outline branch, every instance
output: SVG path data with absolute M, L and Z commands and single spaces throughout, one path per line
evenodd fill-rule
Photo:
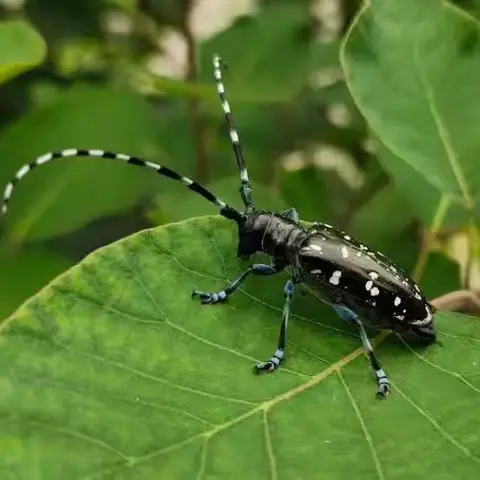
M 475 292 L 467 290 L 459 290 L 457 291 L 451 292 L 432 300 L 430 303 L 440 310 L 445 310 L 467 314 L 480 317 L 480 292 Z

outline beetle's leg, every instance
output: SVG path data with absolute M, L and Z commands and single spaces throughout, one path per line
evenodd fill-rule
M 281 212 L 281 215 L 287 218 L 294 220 L 295 222 L 299 222 L 299 215 L 297 211 L 294 207 L 291 207 Z
M 265 276 L 272 275 L 279 272 L 284 268 L 262 264 L 255 264 L 251 266 L 235 279 L 222 290 L 215 293 L 202 292 L 194 289 L 192 293 L 192 298 L 200 298 L 202 304 L 213 304 L 225 301 L 230 295 L 234 293 L 247 277 L 251 274 Z
M 282 322 L 279 337 L 277 349 L 272 357 L 265 362 L 255 365 L 254 372 L 258 374 L 264 371 L 271 373 L 277 368 L 284 359 L 284 352 L 286 343 L 287 331 L 290 307 L 290 304 L 295 288 L 293 279 L 289 279 L 284 286 L 284 293 L 285 299 L 283 311 Z
M 368 355 L 370 363 L 375 373 L 379 387 L 377 392 L 377 396 L 384 397 L 388 395 L 390 391 L 389 381 L 387 376 L 385 372 L 382 368 L 380 363 L 376 357 L 364 327 L 360 320 L 356 319 L 356 323 L 358 324 L 363 345 Z
M 375 373 L 379 387 L 377 392 L 377 396 L 384 397 L 390 392 L 388 377 L 382 368 L 380 363 L 376 357 L 364 327 L 357 314 L 347 307 L 340 304 L 332 304 L 333 307 L 340 318 L 347 322 L 355 322 L 359 327 L 363 346 L 368 355 L 370 363 Z

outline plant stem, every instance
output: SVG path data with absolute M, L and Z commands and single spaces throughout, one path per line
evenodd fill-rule
M 425 268 L 428 258 L 430 252 L 431 244 L 441 227 L 451 202 L 451 198 L 447 195 L 441 197 L 434 219 L 431 226 L 426 233 L 422 244 L 421 251 L 413 272 L 412 277 L 416 282 L 420 282 L 421 277 Z
M 201 112 L 201 100 L 192 96 L 187 99 L 187 114 L 191 133 L 193 138 L 195 149 L 195 178 L 199 181 L 204 183 L 208 181 L 209 174 L 209 170 L 204 123 Z M 186 76 L 188 81 L 195 82 L 198 80 L 198 73 L 196 53 L 196 42 L 186 21 L 182 28 L 187 46 L 187 72 Z

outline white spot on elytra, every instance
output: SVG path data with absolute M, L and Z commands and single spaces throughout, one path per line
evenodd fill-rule
M 402 300 L 398 297 L 395 297 L 394 301 L 394 305 L 396 306 L 400 305 L 401 301 Z
M 373 287 L 370 291 L 370 294 L 373 296 L 377 296 L 380 292 L 378 288 L 377 287 Z
M 314 269 L 310 271 L 310 273 L 315 275 L 320 274 L 323 272 L 319 269 Z
M 362 243 L 360 246 L 361 251 L 362 250 L 363 250 L 367 251 L 368 249 L 369 248 L 364 245 Z
M 339 285 L 340 281 L 340 278 L 342 274 L 342 272 L 337 270 L 333 272 L 332 276 L 329 280 L 330 283 L 334 285 Z
M 372 287 L 373 285 L 373 281 L 370 280 L 366 282 L 365 287 L 368 292 Z
M 419 289 L 418 285 L 414 284 L 414 288 L 419 292 L 420 292 L 420 287 Z
M 368 273 L 369 277 L 373 280 L 376 280 L 379 276 L 377 272 L 372 271 Z
M 419 300 L 421 300 L 421 295 L 420 297 L 419 293 L 415 293 L 415 298 Z
M 403 321 L 405 317 L 402 315 L 395 315 L 394 318 L 398 319 L 402 321 Z
M 344 239 L 348 241 L 352 239 L 351 238 L 349 235 L 345 235 L 344 238 Z
M 342 250 L 342 256 L 345 258 L 347 258 L 349 254 L 348 250 L 346 246 L 342 246 L 341 252 Z

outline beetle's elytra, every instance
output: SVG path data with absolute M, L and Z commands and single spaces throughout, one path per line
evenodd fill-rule
M 278 344 L 274 353 L 267 361 L 257 364 L 254 368 L 255 373 L 275 371 L 284 360 L 291 300 L 297 284 L 305 283 L 314 288 L 325 301 L 333 307 L 339 317 L 358 326 L 363 344 L 377 379 L 378 386 L 377 395 L 384 398 L 389 392 L 389 384 L 387 376 L 376 357 L 365 330 L 364 325 L 379 329 L 387 329 L 401 335 L 412 336 L 425 343 L 436 342 L 434 317 L 435 309 L 425 298 L 417 284 L 383 255 L 371 249 L 342 231 L 324 223 L 315 224 L 308 228 L 301 224 L 296 210 L 292 208 L 280 213 L 274 213 L 257 209 L 252 203 L 252 191 L 240 143 L 222 81 L 221 59 L 214 55 L 213 63 L 218 92 L 224 112 L 240 174 L 241 183 L 240 192 L 245 208 L 243 213 L 224 202 L 200 184 L 166 167 L 128 155 L 98 150 L 70 149 L 43 154 L 32 162 L 21 167 L 5 188 L 1 213 L 6 215 L 15 185 L 31 170 L 56 158 L 91 156 L 121 161 L 154 170 L 159 174 L 181 182 L 188 188 L 219 207 L 221 215 L 235 222 L 238 228 L 237 256 L 244 259 L 257 252 L 264 252 L 271 257 L 271 264 L 253 264 L 220 292 L 207 293 L 194 290 L 191 297 L 200 299 L 203 304 L 215 304 L 227 300 L 249 275 L 275 275 L 289 267 L 289 277 L 284 286 L 285 300 Z

